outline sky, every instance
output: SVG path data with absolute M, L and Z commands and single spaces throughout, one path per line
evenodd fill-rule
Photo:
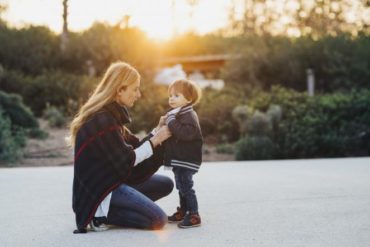
M 81 31 L 90 27 L 94 21 L 103 21 L 111 24 L 115 24 L 121 20 L 126 15 L 131 15 L 130 26 L 135 26 L 140 28 L 146 32 L 149 37 L 159 39 L 166 39 L 170 38 L 172 34 L 192 30 L 202 34 L 209 32 L 226 25 L 230 0 L 201 0 L 193 12 L 193 18 L 190 18 L 191 8 L 186 4 L 186 0 L 176 0 L 174 7 L 171 0 L 69 0 L 69 15 L 68 17 L 69 29 L 73 31 Z M 25 24 L 45 25 L 57 33 L 61 32 L 63 23 L 62 18 L 62 0 L 0 0 L 0 3 L 6 3 L 8 7 L 7 11 L 3 14 L 3 18 L 12 26 L 20 27 Z

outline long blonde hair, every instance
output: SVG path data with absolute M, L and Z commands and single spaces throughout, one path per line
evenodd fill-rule
M 66 138 L 67 144 L 71 147 L 75 146 L 75 141 L 77 133 L 81 126 L 88 120 L 90 116 L 102 109 L 106 105 L 114 101 L 119 90 L 128 86 L 140 80 L 140 75 L 137 70 L 130 65 L 124 62 L 117 62 L 110 65 L 110 66 L 105 73 L 103 78 L 85 104 L 81 107 L 79 111 L 75 116 L 70 125 L 70 135 Z

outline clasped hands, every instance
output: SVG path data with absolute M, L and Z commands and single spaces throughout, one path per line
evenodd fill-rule
M 161 116 L 157 127 L 155 128 L 155 132 L 153 136 L 153 137 L 149 138 L 152 143 L 155 148 L 157 145 L 161 145 L 161 143 L 167 139 L 172 135 L 169 129 L 165 123 L 166 121 L 167 116 Z

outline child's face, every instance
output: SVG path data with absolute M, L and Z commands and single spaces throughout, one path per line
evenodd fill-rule
M 182 107 L 186 105 L 192 101 L 187 100 L 184 96 L 184 95 L 178 92 L 176 92 L 173 88 L 170 90 L 169 99 L 169 105 L 173 108 Z

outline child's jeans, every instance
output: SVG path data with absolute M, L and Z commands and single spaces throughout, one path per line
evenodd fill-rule
M 176 188 L 179 192 L 180 202 L 180 207 L 186 211 L 190 211 L 188 212 L 192 214 L 194 213 L 198 214 L 198 205 L 196 196 L 195 191 L 193 188 L 193 176 L 196 172 L 191 170 L 177 167 L 174 167 L 173 169 L 175 180 Z

